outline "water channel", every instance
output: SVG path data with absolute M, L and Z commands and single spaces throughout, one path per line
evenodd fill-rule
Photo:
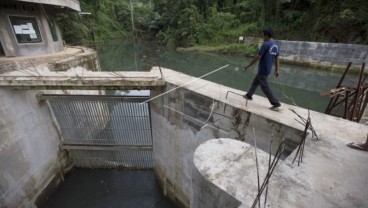
M 153 66 L 159 66 L 168 68 L 194 76 L 199 76 L 225 65 L 229 63 L 229 67 L 204 78 L 206 79 L 230 87 L 247 91 L 257 71 L 256 65 L 251 69 L 247 71 L 242 70 L 243 66 L 249 62 L 250 58 L 237 55 L 223 55 L 195 52 L 180 52 L 172 50 L 150 43 L 134 43 L 130 41 L 115 40 L 102 44 L 98 45 L 97 49 L 102 69 L 105 71 L 147 71 Z M 328 96 L 322 97 L 318 93 L 324 90 L 334 88 L 342 73 L 340 72 L 323 71 L 301 66 L 285 64 L 281 64 L 281 74 L 278 79 L 271 75 L 269 81 L 272 89 L 282 102 L 291 104 L 295 103 L 299 106 L 313 110 L 323 112 L 328 102 Z M 353 74 L 347 77 L 347 83 L 354 83 L 357 76 Z M 264 96 L 260 88 L 256 91 L 256 94 Z

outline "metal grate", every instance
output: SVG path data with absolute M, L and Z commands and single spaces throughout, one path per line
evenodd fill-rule
M 101 168 L 121 167 L 128 168 L 153 168 L 152 136 L 149 103 L 139 104 L 149 98 L 146 97 L 95 96 L 87 95 L 82 96 L 70 95 L 64 95 L 60 96 L 52 95 L 42 95 L 42 99 L 48 100 L 61 130 L 62 135 L 64 139 L 63 148 L 68 150 L 73 158 L 76 167 Z

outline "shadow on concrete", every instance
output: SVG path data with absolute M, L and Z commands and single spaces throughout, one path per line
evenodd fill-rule
M 166 197 L 162 193 L 158 186 L 154 172 L 151 170 L 124 170 L 102 169 L 74 169 L 46 203 L 45 208 L 86 208 L 98 208 L 102 207 L 117 208 L 175 208 L 178 207 Z

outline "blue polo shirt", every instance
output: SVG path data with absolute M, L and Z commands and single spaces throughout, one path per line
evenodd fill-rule
M 267 40 L 269 41 L 265 41 L 261 46 L 258 53 L 260 57 L 258 69 L 258 74 L 264 75 L 268 75 L 271 74 L 272 70 L 273 60 L 274 62 L 275 57 L 279 55 L 279 49 L 277 45 L 275 44 L 273 40 Z

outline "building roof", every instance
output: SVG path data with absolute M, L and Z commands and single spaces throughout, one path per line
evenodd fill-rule
M 38 4 L 55 5 L 55 6 L 66 7 L 73 10 L 77 11 L 81 11 L 80 4 L 78 0 L 14 0 L 12 1 L 28 2 Z

